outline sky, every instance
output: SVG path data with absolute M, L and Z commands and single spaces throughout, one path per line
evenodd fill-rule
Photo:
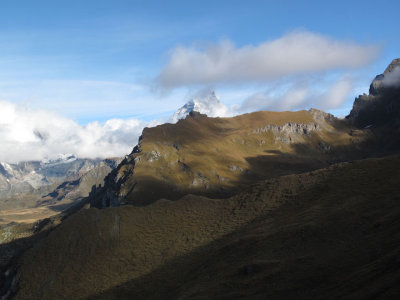
M 368 86 L 375 75 L 382 73 L 391 60 L 400 56 L 398 1 L 344 1 L 123 1 L 119 0 L 107 1 L 14 1 L 2 0 L 0 4 L 0 161 L 14 162 L 55 156 L 62 153 L 73 153 L 83 157 L 121 156 L 130 152 L 144 126 L 153 126 L 167 121 L 176 110 L 203 90 L 214 90 L 225 107 L 222 117 L 258 110 L 293 110 L 319 108 L 343 118 L 349 111 L 356 96 L 368 91 Z

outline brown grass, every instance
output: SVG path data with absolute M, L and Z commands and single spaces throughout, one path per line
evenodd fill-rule
M 147 204 L 164 197 L 173 200 L 177 199 L 188 193 L 199 194 L 217 198 L 235 194 L 249 184 L 261 179 L 271 178 L 287 174 L 298 173 L 327 166 L 330 159 L 339 156 L 332 150 L 329 154 L 320 149 L 320 141 L 329 145 L 332 149 L 351 145 L 355 137 L 349 136 L 349 127 L 332 124 L 323 120 L 315 120 L 311 112 L 307 111 L 289 112 L 272 112 L 262 111 L 230 118 L 189 118 L 180 121 L 176 124 L 166 124 L 144 130 L 141 145 L 141 153 L 135 154 L 136 162 L 135 166 L 126 166 L 120 170 L 120 174 L 129 173 L 127 181 L 121 188 L 122 194 L 127 195 L 128 202 L 136 204 Z M 299 136 L 296 144 L 287 144 L 280 141 L 271 131 L 255 133 L 254 129 L 263 128 L 268 124 L 277 125 L 283 125 L 289 122 L 306 124 L 319 123 L 321 130 L 308 136 Z M 159 153 L 159 157 L 154 157 L 154 153 Z M 295 145 L 304 145 L 299 148 Z
M 18 209 L 0 210 L 0 225 L 4 225 L 12 222 L 19 223 L 33 223 L 38 220 L 50 217 L 59 213 L 47 207 L 39 207 L 37 208 L 26 208 Z
M 344 163 L 325 169 L 297 175 L 290 175 L 264 181 L 229 199 L 214 200 L 199 196 L 189 195 L 175 202 L 162 200 L 145 207 L 126 206 L 101 210 L 94 209 L 84 210 L 70 217 L 34 248 L 26 253 L 21 261 L 20 275 L 20 291 L 15 299 L 84 299 L 91 296 L 95 299 L 148 299 L 273 298 L 287 299 L 302 298 L 353 298 L 364 299 L 369 297 L 399 295 L 400 268 L 398 262 L 400 239 L 399 172 L 400 156 L 381 159 L 373 159 L 351 163 Z

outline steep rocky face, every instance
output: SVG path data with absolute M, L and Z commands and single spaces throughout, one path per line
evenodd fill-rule
M 75 180 L 66 181 L 57 186 L 58 187 L 48 194 L 42 197 L 38 204 L 41 205 L 47 204 L 60 205 L 61 201 L 66 202 L 75 202 L 88 196 L 95 186 L 103 186 L 105 178 L 122 160 L 121 158 L 110 158 L 101 161 L 94 167 Z
M 126 203 L 125 198 L 126 194 L 121 191 L 129 177 L 132 175 L 135 162 L 133 158 L 134 153 L 138 153 L 140 148 L 140 140 L 139 145 L 135 147 L 132 153 L 124 158 L 119 165 L 110 172 L 108 174 L 104 179 L 104 185 L 93 185 L 90 193 L 89 194 L 89 198 L 90 206 L 99 208 L 119 206 Z
M 356 98 L 354 102 L 353 107 L 350 113 L 346 118 L 352 124 L 360 128 L 369 127 L 375 128 L 385 126 L 389 126 L 395 129 L 400 129 L 400 58 L 393 60 L 391 63 L 386 69 L 383 74 L 377 75 L 370 86 L 369 95 L 363 94 Z
M 385 89 L 398 88 L 400 87 L 400 57 L 392 61 L 385 70 L 383 74 L 377 75 L 373 81 L 370 86 L 369 93 L 371 95 L 378 95 L 384 93 Z
M 106 179 L 105 186 L 93 190 L 91 194 L 91 206 L 98 207 L 117 206 L 121 204 L 130 203 L 138 205 L 145 205 L 162 198 L 174 200 L 188 193 L 192 193 L 214 197 L 226 197 L 235 193 L 244 187 L 258 180 L 291 173 L 301 172 L 326 166 L 335 161 L 340 161 L 348 158 L 344 152 L 336 149 L 347 146 L 355 147 L 358 142 L 364 139 L 363 132 L 357 137 L 353 136 L 347 127 L 343 127 L 341 121 L 326 113 L 313 109 L 309 111 L 289 112 L 257 112 L 231 118 L 210 118 L 197 112 L 191 112 L 186 119 L 180 121 L 176 124 L 166 124 L 151 128 L 145 128 L 138 145 Z

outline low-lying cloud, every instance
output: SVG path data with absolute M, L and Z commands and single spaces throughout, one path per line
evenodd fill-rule
M 0 161 L 15 162 L 27 160 L 40 160 L 55 157 L 59 154 L 67 153 L 71 153 L 83 158 L 101 158 L 117 156 L 122 156 L 131 152 L 133 147 L 137 144 L 138 138 L 145 126 L 149 126 L 156 125 L 156 122 L 146 122 L 135 119 L 111 119 L 103 123 L 96 122 L 92 122 L 84 126 L 78 125 L 75 121 L 61 116 L 56 113 L 42 110 L 32 110 L 24 106 L 5 101 L 0 101 Z
M 169 61 L 159 74 L 156 81 L 161 88 L 168 89 L 185 86 L 227 84 L 261 82 L 280 78 L 301 73 L 325 71 L 335 69 L 359 68 L 372 61 L 376 56 L 379 49 L 375 46 L 364 46 L 348 41 L 338 41 L 325 36 L 307 31 L 296 31 L 277 39 L 264 42 L 256 46 L 248 45 L 241 47 L 236 47 L 229 39 L 202 49 L 194 47 L 178 47 L 172 50 Z

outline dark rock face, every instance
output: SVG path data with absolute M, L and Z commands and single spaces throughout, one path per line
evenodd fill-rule
M 351 124 L 359 128 L 372 127 L 376 128 L 389 125 L 393 128 L 400 128 L 400 59 L 395 59 L 386 69 L 384 73 L 376 76 L 370 86 L 369 95 L 363 94 L 356 98 L 354 102 L 353 107 L 350 113 L 346 118 Z
M 395 87 L 399 88 L 400 86 L 400 82 L 395 83 L 397 78 L 391 78 L 395 74 L 399 73 L 400 75 L 400 58 L 398 58 L 393 60 L 385 70 L 383 74 L 381 74 L 377 75 L 373 81 L 370 86 L 369 93 L 371 95 L 377 95 L 385 93 L 385 90 L 388 89 Z
M 90 206 L 101 209 L 107 207 L 116 207 L 125 204 L 125 194 L 121 192 L 121 188 L 125 183 L 133 171 L 135 163 L 135 154 L 140 152 L 140 137 L 139 139 L 139 144 L 135 146 L 131 154 L 126 156 L 104 179 L 104 186 L 99 185 L 99 186 L 94 185 L 89 195 L 89 200 Z M 132 190 L 134 186 L 133 184 Z
M 192 110 L 188 115 L 188 117 L 194 118 L 194 119 L 203 117 L 207 117 L 207 115 L 205 114 L 201 114 L 200 112 Z

